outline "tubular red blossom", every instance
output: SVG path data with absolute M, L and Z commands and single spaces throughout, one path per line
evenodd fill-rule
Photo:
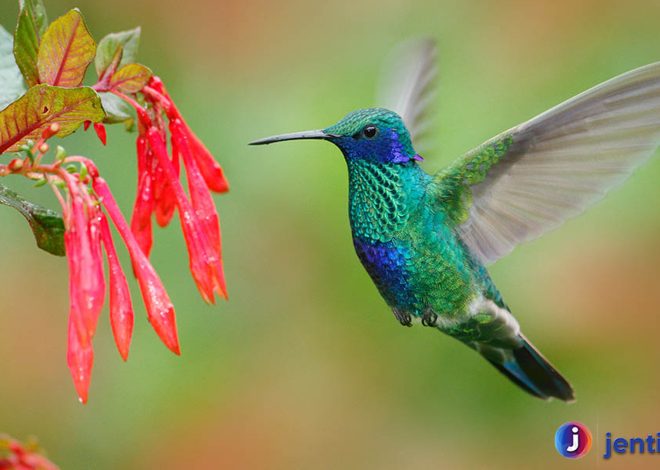
M 180 120 L 176 119 L 170 122 L 170 127 L 173 143 L 173 148 L 180 152 L 183 158 L 187 176 L 189 191 L 193 208 L 205 234 L 207 234 L 215 260 L 215 268 L 212 273 L 214 285 L 214 291 L 226 299 L 227 295 L 221 252 L 221 235 L 218 215 L 214 202 L 208 189 L 204 183 L 203 177 L 199 169 L 196 161 L 191 154 L 187 139 Z
M 103 123 L 94 123 L 94 129 L 99 139 L 104 146 L 105 146 L 107 142 L 107 138 L 106 129 Z
M 222 295 L 216 273 L 218 262 L 218 256 L 213 250 L 200 222 L 177 177 L 168 158 L 165 146 L 160 138 L 157 130 L 152 128 L 148 132 L 149 142 L 155 155 L 166 174 L 176 198 L 182 229 L 188 250 L 191 273 L 204 300 L 209 303 L 214 303 L 215 299 L 214 294 L 216 290 Z
M 141 239 L 151 234 L 151 214 L 155 213 L 157 224 L 165 227 L 171 220 L 175 207 L 179 210 L 181 224 L 189 255 L 189 265 L 194 280 L 204 300 L 210 303 L 215 303 L 215 293 L 227 299 L 226 288 L 221 253 L 221 238 L 217 212 L 209 191 L 224 192 L 228 191 L 228 184 L 221 168 L 208 150 L 187 125 L 159 78 L 154 76 L 140 92 L 146 102 L 145 106 L 116 90 L 111 91 L 135 108 L 139 119 L 140 139 L 147 135 L 147 147 L 153 154 L 153 161 L 151 165 L 144 163 L 138 151 L 138 194 L 131 226 L 142 247 L 151 246 Z M 190 201 L 180 182 L 180 160 L 183 156 L 189 185 Z M 165 114 L 170 123 L 169 129 L 172 146 L 171 159 L 167 150 L 167 131 L 163 122 Z M 148 179 L 144 174 L 150 174 L 151 187 L 146 189 Z M 148 204 L 141 198 L 150 198 L 152 205 Z
M 193 153 L 198 164 L 207 186 L 213 191 L 219 193 L 223 193 L 229 191 L 229 185 L 224 175 L 222 168 L 205 146 L 189 128 L 184 121 L 184 127 L 187 131 Z
M 86 345 L 90 343 L 91 340 L 79 306 L 79 299 L 80 295 L 77 289 L 79 274 L 79 268 L 76 260 L 79 259 L 78 251 L 78 247 L 70 230 L 66 230 L 64 236 L 64 240 L 65 248 L 69 270 L 69 322 L 73 327 L 76 333 L 79 342 Z
M 83 404 L 87 402 L 94 357 L 91 341 L 86 344 L 81 343 L 79 336 L 76 331 L 75 321 L 71 315 L 69 318 L 68 335 L 67 363 L 74 382 L 75 387 L 80 400 Z
M 156 157 L 153 164 L 154 206 L 157 223 L 162 227 L 167 226 L 171 220 L 176 206 L 176 200 L 170 185 L 168 175 L 164 170 Z M 166 145 L 166 133 L 163 127 L 162 117 L 159 110 L 156 114 L 155 125 L 149 129 L 156 129 L 163 147 Z M 177 179 L 180 171 L 178 157 L 174 152 L 171 160 Z
M 0 434 L 0 469 L 9 470 L 58 470 L 58 467 L 43 456 L 39 454 L 34 445 L 24 445 L 20 442 L 4 434 Z
M 164 171 L 159 164 L 156 171 L 157 179 L 156 187 L 160 189 L 157 193 L 155 209 L 157 223 L 162 227 L 167 226 L 170 222 L 176 208 L 176 197 L 169 183 Z M 180 158 L 178 150 L 173 145 L 171 162 L 178 179 L 180 172 Z
M 131 105 L 135 110 L 138 117 L 139 124 L 148 127 L 151 125 L 151 120 L 145 108 L 132 98 L 114 89 L 110 91 L 123 100 Z
M 100 226 L 101 230 L 101 239 L 105 248 L 106 254 L 108 261 L 110 289 L 110 320 L 114 338 L 119 352 L 123 360 L 127 361 L 131 341 L 134 323 L 134 315 L 128 283 L 118 259 L 106 217 L 102 217 Z
M 159 93 L 163 95 L 167 95 L 161 78 L 155 75 L 153 75 L 149 80 L 148 85 L 158 92 Z
M 138 183 L 133 212 L 131 219 L 131 228 L 143 252 L 149 257 L 153 241 L 151 215 L 153 211 L 154 202 L 152 168 L 153 164 L 153 157 L 150 150 L 147 145 L 147 141 L 145 135 L 139 135 L 136 143 L 138 162 Z
M 176 325 L 174 308 L 164 288 L 160 279 L 146 257 L 122 215 L 113 197 L 107 184 L 103 178 L 99 177 L 93 180 L 93 188 L 116 227 L 128 249 L 145 304 L 150 322 L 157 333 L 166 346 L 176 354 L 180 354 L 180 350 Z
M 89 222 L 88 225 L 90 244 L 90 249 L 92 256 L 91 267 L 93 271 L 94 284 L 91 289 L 94 294 L 92 301 L 92 306 L 95 317 L 92 327 L 95 330 L 99 314 L 105 301 L 105 281 L 101 242 L 101 228 L 100 226 L 103 216 L 97 203 L 87 196 L 88 205 L 87 209 Z M 86 187 L 82 188 L 87 191 Z
M 154 75 L 150 80 L 149 85 L 144 91 L 148 93 L 150 91 L 163 105 L 165 111 L 170 121 L 180 120 L 183 133 L 187 136 L 191 150 L 204 177 L 204 181 L 211 191 L 222 193 L 229 191 L 229 185 L 222 168 L 210 152 L 190 128 L 167 92 L 160 78 Z
M 70 195 L 68 213 L 65 219 L 65 243 L 70 271 L 69 278 L 72 314 L 75 307 L 77 313 L 73 315 L 77 333 L 82 344 L 87 346 L 90 342 L 96 328 L 97 321 L 105 299 L 105 283 L 98 228 L 98 216 L 94 205 L 87 202 L 73 177 L 67 174 L 66 179 Z

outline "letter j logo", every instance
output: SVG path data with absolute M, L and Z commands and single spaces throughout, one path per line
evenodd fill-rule
M 583 424 L 575 421 L 571 421 L 563 424 L 557 430 L 555 436 L 555 446 L 558 452 L 564 457 L 574 459 L 582 457 L 590 450 L 592 442 L 592 435 L 588 428 Z

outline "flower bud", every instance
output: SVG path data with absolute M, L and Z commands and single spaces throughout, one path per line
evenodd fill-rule
M 24 164 L 23 160 L 16 158 L 18 159 L 14 159 L 9 162 L 8 167 L 9 168 L 11 172 L 15 172 L 19 171 L 23 168 L 23 164 Z

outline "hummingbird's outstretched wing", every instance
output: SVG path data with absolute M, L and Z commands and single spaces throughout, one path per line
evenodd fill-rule
M 428 130 L 432 127 L 432 113 L 430 109 L 435 96 L 435 80 L 437 76 L 437 48 L 434 40 L 429 38 L 422 38 L 407 41 L 396 47 L 385 64 L 377 92 L 377 105 L 395 111 L 403 120 L 413 140 L 413 144 L 417 151 L 423 151 L 425 144 L 424 139 Z
M 566 219 L 577 215 L 604 196 L 607 191 L 624 181 L 634 170 L 652 155 L 660 143 L 660 61 L 634 70 L 609 80 L 486 142 L 434 177 L 437 199 L 453 220 L 463 241 L 485 265 L 509 253 L 518 244 L 535 238 L 563 223 Z

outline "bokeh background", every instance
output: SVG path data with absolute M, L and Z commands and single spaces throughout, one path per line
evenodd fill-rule
M 522 468 L 657 467 L 659 457 L 634 455 L 602 461 L 604 432 L 631 437 L 660 431 L 659 311 L 660 299 L 660 154 L 599 205 L 540 240 L 524 245 L 492 267 L 492 275 L 528 336 L 575 385 L 577 403 L 541 402 L 519 391 L 468 348 L 431 330 L 400 328 L 354 256 L 348 223 L 346 171 L 339 152 L 330 145 L 312 141 L 251 149 L 246 142 L 265 135 L 327 126 L 355 108 L 373 105 L 374 86 L 384 57 L 395 44 L 411 36 L 430 35 L 439 40 L 441 69 L 435 150 L 423 164 L 431 172 L 488 138 L 601 81 L 660 58 L 660 3 L 655 1 L 353 1 L 86 0 L 46 0 L 51 20 L 75 6 L 80 7 L 96 40 L 113 31 L 143 26 L 140 60 L 160 74 L 192 126 L 221 161 L 233 187 L 228 195 L 216 198 L 222 222 L 230 302 L 208 307 L 199 297 L 187 269 L 187 256 L 178 224 L 156 232 L 153 259 L 177 307 L 182 357 L 167 352 L 150 328 L 138 299 L 134 340 L 129 361 L 124 364 L 116 353 L 106 315 L 98 330 L 90 403 L 78 404 L 65 361 L 67 300 L 66 262 L 36 249 L 26 224 L 14 211 L 0 207 L 0 430 L 21 438 L 34 434 L 62 469 L 247 468 Z M 80 132 L 66 142 L 68 148 L 95 158 L 127 214 L 135 189 L 134 137 L 117 126 L 109 129 L 109 147 L 101 148 L 93 134 Z M 553 448 L 554 430 L 568 419 L 589 425 L 596 440 L 592 452 L 580 461 L 565 461 Z M 5 182 L 53 208 L 51 192 L 14 181 Z M 1 0 L 1 25 L 13 29 L 18 2 Z

